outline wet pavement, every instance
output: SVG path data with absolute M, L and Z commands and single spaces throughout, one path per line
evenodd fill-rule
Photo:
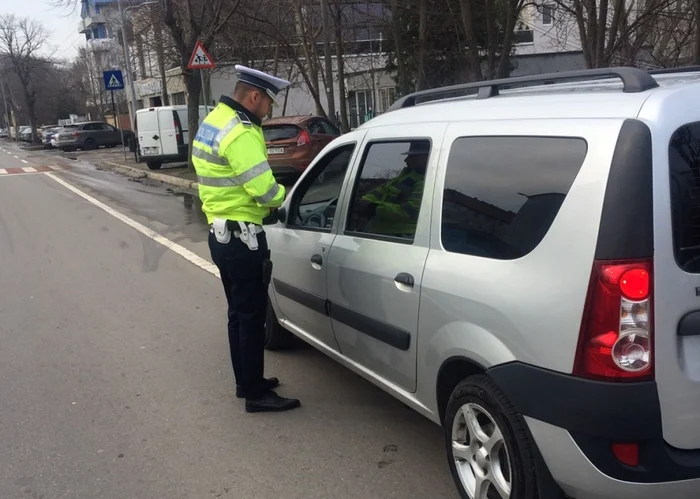
M 388 498 L 457 498 L 446 463 L 440 428 L 312 348 L 300 344 L 290 351 L 266 354 L 266 373 L 281 378 L 280 394 L 299 397 L 303 408 L 286 414 L 248 415 L 235 397 L 225 330 L 225 301 L 219 280 L 42 173 L 0 176 L 0 397 L 0 497 L 11 499 L 182 499 L 231 498 L 241 499 Z M 59 171 L 51 175 L 208 260 L 206 224 L 193 193 L 96 169 L 87 162 L 13 148 L 11 153 L 0 152 L 0 168 L 55 166 Z

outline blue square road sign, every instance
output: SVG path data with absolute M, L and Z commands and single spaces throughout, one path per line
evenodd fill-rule
M 106 90 L 121 90 L 125 88 L 123 76 L 121 70 L 113 70 L 111 71 L 103 71 L 103 77 L 104 81 Z

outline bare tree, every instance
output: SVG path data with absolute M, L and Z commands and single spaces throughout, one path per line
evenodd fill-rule
M 163 22 L 168 28 L 179 57 L 179 61 L 188 95 L 187 101 L 189 118 L 189 128 L 192 132 L 199 128 L 199 108 L 202 89 L 198 73 L 187 68 L 190 57 L 198 40 L 202 42 L 206 48 L 211 47 L 222 30 L 227 27 L 229 22 L 238 9 L 241 0 L 213 0 L 196 2 L 192 0 L 163 0 Z M 189 146 L 190 168 L 192 168 L 191 156 L 193 140 L 189 140 Z
M 39 53 L 45 45 L 48 37 L 48 33 L 41 23 L 27 18 L 21 18 L 11 14 L 0 16 L 0 52 L 4 52 L 14 72 L 20 81 L 28 112 L 34 142 L 38 144 L 39 138 L 37 131 L 37 118 L 35 108 L 37 96 L 35 85 L 35 80 L 39 77 L 39 73 L 51 65 L 50 58 Z
M 637 61 L 641 50 L 652 43 L 655 22 L 663 12 L 677 0 L 553 0 L 558 12 L 557 24 L 567 30 L 574 26 L 577 31 L 587 68 L 607 67 L 618 63 L 633 64 Z

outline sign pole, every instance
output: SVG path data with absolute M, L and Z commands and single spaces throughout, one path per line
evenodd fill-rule
M 118 123 L 115 103 L 114 96 L 114 90 L 110 91 L 113 115 L 115 127 L 117 127 L 120 131 L 122 147 L 124 154 L 125 163 L 127 161 L 127 157 L 125 148 L 124 143 L 124 134 L 121 128 Z
M 206 88 L 205 86 L 204 69 L 199 70 L 200 74 L 201 82 L 202 87 L 203 99 L 205 107 L 205 114 L 208 114 L 208 102 Z

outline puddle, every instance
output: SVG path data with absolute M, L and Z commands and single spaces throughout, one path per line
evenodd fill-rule
M 199 197 L 185 192 L 176 192 L 168 189 L 174 197 L 182 197 L 185 217 L 184 220 L 186 225 L 199 224 L 208 225 L 207 222 L 206 216 L 202 211 L 202 204 Z

